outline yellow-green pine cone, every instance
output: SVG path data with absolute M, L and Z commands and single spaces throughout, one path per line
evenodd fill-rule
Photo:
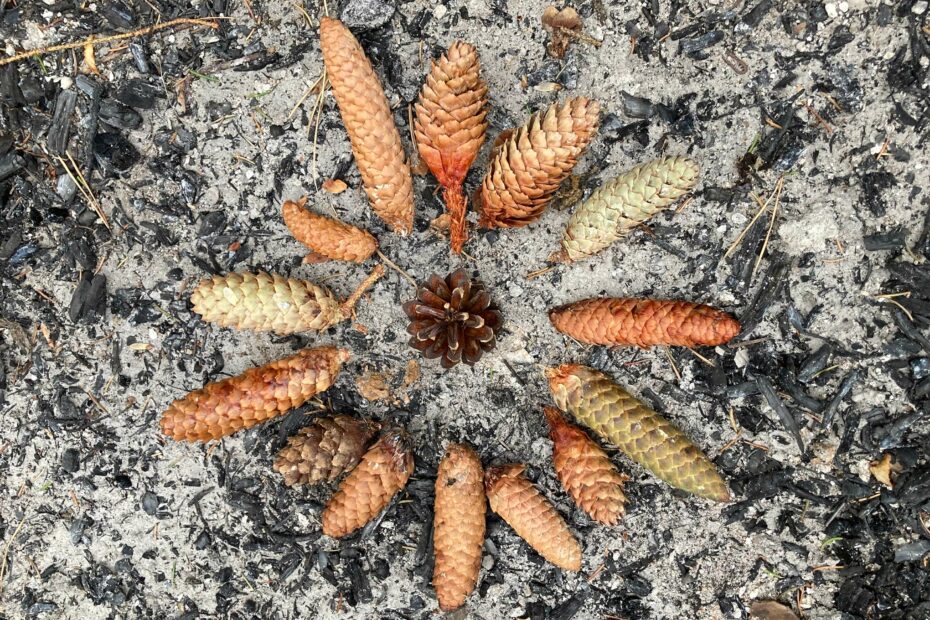
M 568 262 L 582 260 L 598 253 L 661 210 L 670 206 L 695 187 L 699 173 L 698 163 L 685 157 L 668 157 L 655 160 L 638 166 L 618 177 L 605 183 L 580 205 L 570 219 L 562 241 L 562 251 L 555 258 Z
M 555 403 L 563 410 L 570 412 L 579 421 L 615 445 L 632 459 L 672 486 L 715 501 L 725 502 L 730 500 L 729 489 L 711 461 L 673 424 L 639 401 L 601 372 L 581 365 L 567 364 L 545 370 Z
M 192 309 L 206 321 L 242 330 L 271 331 L 281 335 L 313 330 L 321 331 L 346 319 L 341 303 L 327 288 L 305 281 L 261 272 L 256 273 L 231 273 L 224 276 L 212 276 L 201 281 L 191 295 Z

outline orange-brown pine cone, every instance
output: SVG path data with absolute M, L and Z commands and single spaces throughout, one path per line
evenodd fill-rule
M 350 354 L 347 350 L 334 347 L 319 347 L 300 351 L 295 355 L 249 370 L 240 375 L 207 385 L 173 402 L 162 415 L 160 425 L 163 432 L 176 440 L 205 441 L 219 438 L 274 418 L 293 408 L 300 406 L 312 397 L 330 387 Z
M 372 209 L 396 231 L 404 235 L 412 231 L 414 206 L 411 174 L 401 139 L 379 79 L 359 43 L 346 26 L 339 20 L 323 16 L 320 25 L 320 37 L 324 63 L 352 148 Z
M 626 498 L 623 492 L 623 484 L 628 478 L 619 473 L 605 452 L 579 428 L 567 422 L 557 409 L 545 406 L 544 413 L 550 428 L 550 437 L 553 442 L 553 461 L 555 470 L 563 486 L 578 506 L 599 523 L 615 525 L 624 514 Z
M 631 345 L 646 348 L 656 345 L 694 346 L 714 346 L 726 343 L 740 333 L 740 323 L 728 314 L 708 306 L 684 301 L 610 298 L 593 298 L 552 309 L 549 314 L 551 322 L 557 330 L 581 342 L 602 345 Z
M 308 247 L 316 254 L 332 260 L 351 261 L 361 263 L 368 259 L 379 248 L 376 239 L 368 232 L 335 219 L 314 213 L 304 208 L 307 198 L 302 198 L 298 201 L 286 201 L 281 209 L 285 224 L 295 238 Z
M 435 487 L 435 504 L 433 537 L 435 558 L 433 581 L 441 611 L 451 611 L 463 605 L 467 597 L 475 589 L 481 565 L 481 554 L 485 533 L 485 514 L 486 506 L 482 467 L 478 455 L 470 447 L 458 444 L 449 447 L 439 466 Z
M 449 49 L 438 61 L 434 62 L 415 106 L 416 113 L 414 132 L 421 157 L 442 186 L 450 219 L 450 236 L 452 248 L 457 253 L 461 252 L 467 233 L 465 227 L 466 200 L 462 188 L 465 177 L 484 140 L 486 127 L 487 86 L 480 76 L 480 65 L 476 49 L 470 44 L 459 41 L 452 43 Z
M 357 467 L 344 479 L 324 510 L 322 520 L 324 534 L 334 538 L 341 538 L 362 527 L 377 515 L 406 484 L 413 470 L 413 456 L 409 437 L 404 430 L 396 427 L 388 430 L 381 437 L 366 453 Z
M 357 465 L 362 457 L 369 442 L 378 428 L 378 424 L 347 416 L 318 417 L 312 423 L 290 437 L 286 446 L 280 450 L 273 466 L 284 478 L 286 485 L 314 484 L 325 481 L 333 481 Z
M 549 562 L 566 570 L 579 571 L 581 567 L 581 548 L 577 540 L 569 530 L 565 522 L 552 505 L 523 474 L 525 466 L 520 464 L 509 464 L 488 469 L 485 474 L 485 489 L 491 510 L 499 515 L 532 547 Z
M 476 203 L 481 211 L 480 225 L 484 228 L 525 226 L 538 218 L 553 195 L 570 173 L 597 129 L 599 108 L 598 102 L 580 97 L 569 100 L 561 106 L 554 104 L 544 112 L 532 115 L 526 124 L 515 131 L 494 150 L 488 171 L 476 196 Z

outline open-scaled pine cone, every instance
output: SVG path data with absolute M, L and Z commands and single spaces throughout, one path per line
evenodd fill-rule
M 502 324 L 502 314 L 492 303 L 489 293 L 480 282 L 471 279 L 464 269 L 460 269 L 444 278 L 434 274 L 418 288 L 417 297 L 402 306 L 410 321 L 407 330 L 411 337 L 409 345 L 421 352 L 426 359 L 441 358 L 441 366 L 448 369 L 463 361 L 470 365 L 476 364 L 484 352 L 492 350 L 496 345 L 496 335 Z

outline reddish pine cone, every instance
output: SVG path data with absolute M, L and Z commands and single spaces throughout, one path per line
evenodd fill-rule
M 314 484 L 325 481 L 333 481 L 356 466 L 362 457 L 370 440 L 378 428 L 378 424 L 346 416 L 317 418 L 309 425 L 290 437 L 286 446 L 280 450 L 273 466 L 284 478 L 286 485 Z
M 300 351 L 295 355 L 247 371 L 240 375 L 210 384 L 173 402 L 162 415 L 160 424 L 163 433 L 177 440 L 202 441 L 217 439 L 276 417 L 293 408 L 299 407 L 313 396 L 329 388 L 350 355 L 347 350 L 333 347 L 319 347 Z
M 484 140 L 486 127 L 487 86 L 480 76 L 480 65 L 476 49 L 469 44 L 457 40 L 439 60 L 434 62 L 415 106 L 416 113 L 414 132 L 421 157 L 444 189 L 447 209 L 450 215 L 450 237 L 453 250 L 460 253 L 467 236 L 465 226 L 466 202 L 462 188 L 463 181 Z
M 435 487 L 435 505 L 433 534 L 435 559 L 433 582 L 441 611 L 451 611 L 463 605 L 467 597 L 475 589 L 481 565 L 481 555 L 485 534 L 485 516 L 486 506 L 482 466 L 476 453 L 468 446 L 456 444 L 449 447 L 439 466 Z
M 560 410 L 571 412 L 578 421 L 615 445 L 629 457 L 672 486 L 715 501 L 725 502 L 730 500 L 729 489 L 714 465 L 686 435 L 668 420 L 639 401 L 603 373 L 587 367 L 573 364 L 565 364 L 545 370 L 553 397 Z
M 480 223 L 484 228 L 524 226 L 536 220 L 560 185 L 569 175 L 596 131 L 598 123 L 599 103 L 580 97 L 569 100 L 561 106 L 554 104 L 543 113 L 531 116 L 527 123 L 512 133 L 492 154 L 492 160 L 476 199 L 482 213 Z
M 581 547 L 562 518 L 551 504 L 523 474 L 525 466 L 520 464 L 510 464 L 488 469 L 485 474 L 485 489 L 491 509 L 507 522 L 515 532 L 549 562 L 565 570 L 579 571 L 581 567 Z
M 386 431 L 381 437 L 364 455 L 361 462 L 341 483 L 338 490 L 325 507 L 322 518 L 324 534 L 334 538 L 341 538 L 362 527 L 377 515 L 406 484 L 413 470 L 413 456 L 409 437 L 404 430 L 396 427 Z
M 553 465 L 562 485 L 578 506 L 597 522 L 609 525 L 615 525 L 624 514 L 626 498 L 622 487 L 627 478 L 619 473 L 605 452 L 579 428 L 567 422 L 557 409 L 545 406 L 544 413 L 550 428 L 550 437 L 553 442 Z
M 701 346 L 714 346 L 726 343 L 740 333 L 740 323 L 728 314 L 708 306 L 684 301 L 610 298 L 595 298 L 580 301 L 550 310 L 549 316 L 552 323 L 557 330 L 583 343 L 602 345 L 630 345 L 646 348 L 656 345 L 668 345 L 692 347 Z
M 301 198 L 298 202 L 287 201 L 283 204 L 282 213 L 285 224 L 295 238 L 309 248 L 317 255 L 333 260 L 351 261 L 361 263 L 368 259 L 379 248 L 376 239 L 368 232 L 335 219 L 314 213 L 304 208 L 307 198 Z
M 351 142 L 353 152 L 372 208 L 396 232 L 407 234 L 412 230 L 414 206 L 411 175 L 401 139 L 379 79 L 359 43 L 341 21 L 324 16 L 320 23 L 320 42 L 326 71 L 345 126 Z
M 411 337 L 408 344 L 419 351 L 428 359 L 440 358 L 442 367 L 448 369 L 463 361 L 471 366 L 481 359 L 483 353 L 494 349 L 496 345 L 496 335 L 502 324 L 502 315 L 492 303 L 489 293 L 480 282 L 471 279 L 463 268 L 444 278 L 434 274 L 418 288 L 416 299 L 405 303 L 402 308 L 410 320 L 407 330 Z

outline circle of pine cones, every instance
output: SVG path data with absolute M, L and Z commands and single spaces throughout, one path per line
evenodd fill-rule
M 492 302 L 490 295 L 482 283 L 471 278 L 464 269 L 459 269 L 444 278 L 434 274 L 418 287 L 416 298 L 403 304 L 403 309 L 410 320 L 407 331 L 411 336 L 408 345 L 421 352 L 426 359 L 439 359 L 442 367 L 448 369 L 462 362 L 473 366 L 487 352 L 495 348 L 497 334 L 502 326 L 502 315 Z

